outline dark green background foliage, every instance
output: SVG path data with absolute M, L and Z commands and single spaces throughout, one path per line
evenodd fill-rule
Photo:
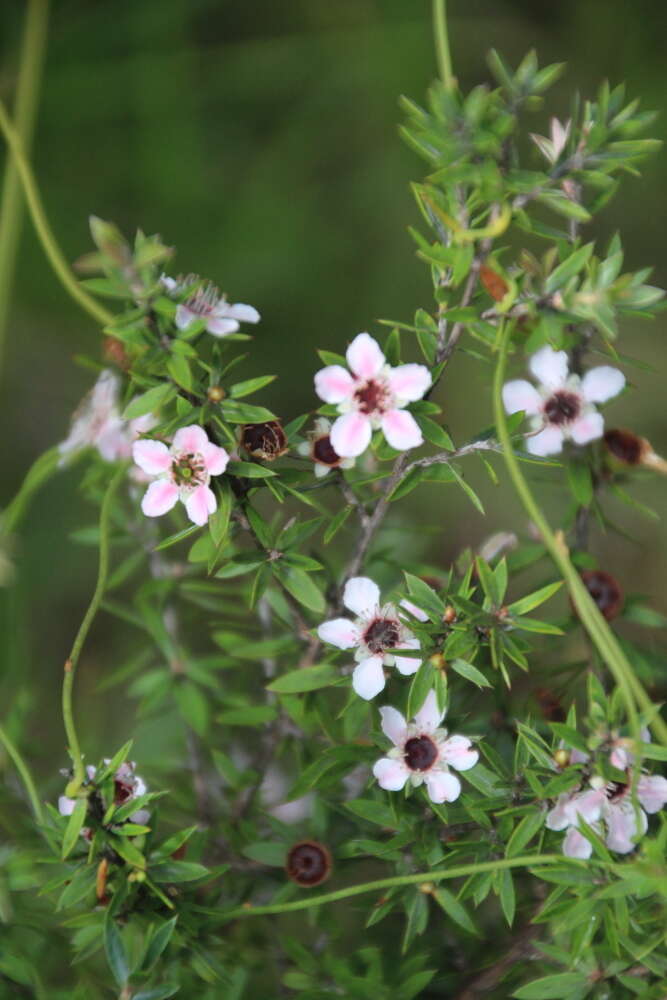
M 292 0 L 239 3 L 181 0 L 104 3 L 68 0 L 54 5 L 33 160 L 50 220 L 69 260 L 89 250 L 88 213 L 115 220 L 124 232 L 157 232 L 178 251 L 171 272 L 196 271 L 218 282 L 232 300 L 253 303 L 263 316 L 239 379 L 269 372 L 279 377 L 255 399 L 286 419 L 317 407 L 311 385 L 319 347 L 340 352 L 353 335 L 386 317 L 411 323 L 416 307 L 432 308 L 428 269 L 418 262 L 406 227 L 419 221 L 409 185 L 424 169 L 397 136 L 399 93 L 421 100 L 435 73 L 429 4 L 422 0 Z M 96 548 L 73 541 L 72 533 L 94 525 L 98 512 L 77 493 L 77 467 L 55 478 L 39 496 L 15 546 L 16 581 L 0 593 L 0 692 L 8 725 L 34 767 L 43 797 L 58 798 L 66 756 L 59 707 L 61 666 L 94 583 Z M 515 66 L 528 48 L 537 48 L 541 64 L 567 59 L 569 71 L 550 93 L 549 109 L 567 118 L 572 90 L 592 98 L 601 78 L 627 82 L 629 96 L 663 112 L 650 134 L 663 138 L 667 128 L 664 45 L 667 17 L 656 3 L 451 1 L 450 26 L 455 70 L 464 91 L 490 77 L 484 53 L 494 46 Z M 96 325 L 63 294 L 27 224 L 21 245 L 2 375 L 1 506 L 14 494 L 28 466 L 41 451 L 65 437 L 70 414 L 92 381 L 91 370 L 71 364 L 78 353 L 95 354 Z M 76 684 L 80 734 L 92 760 L 113 752 L 130 736 L 135 740 L 132 754 L 151 787 L 169 786 L 168 829 L 195 824 L 183 714 L 206 739 L 217 726 L 200 703 L 133 712 L 142 689 L 108 681 L 137 651 L 135 633 L 102 614 L 89 640 Z M 234 948 L 246 951 L 249 980 L 238 969 L 224 996 L 273 996 L 276 980 L 287 974 L 287 996 L 321 974 L 309 953 L 323 928 L 333 939 L 324 979 L 365 998 L 360 978 L 371 967 L 374 998 L 416 995 L 428 948 L 417 946 L 403 961 L 383 944 L 401 939 L 401 916 L 363 932 L 368 901 L 330 909 L 314 932 L 303 914 L 282 918 L 290 956 L 281 953 L 272 925 L 248 922 L 235 929 Z M 386 566 L 398 568 L 405 557 L 444 568 L 494 530 L 524 530 L 525 519 L 507 485 L 494 487 L 476 462 L 467 472 L 488 510 L 485 520 L 453 486 L 424 487 L 391 514 L 385 529 Z M 665 259 L 667 153 L 643 164 L 641 182 L 630 178 L 590 233 L 604 246 L 617 228 L 623 235 L 627 271 L 655 263 L 654 285 L 667 285 Z M 667 613 L 664 589 L 665 527 L 652 517 L 612 500 L 607 511 L 620 532 L 593 530 L 591 550 L 631 595 L 648 595 L 651 608 Z M 652 365 L 651 370 L 626 369 L 639 387 L 615 403 L 606 420 L 648 436 L 658 453 L 666 454 L 664 314 L 651 324 L 627 319 L 620 349 Z M 492 422 L 488 371 L 459 355 L 435 397 L 458 441 Z M 70 995 L 67 933 L 47 900 L 34 902 L 26 917 L 25 952 L 38 957 L 49 997 Z M 0 96 L 12 98 L 22 3 L 3 4 Z M 28 836 L 30 823 L 5 760 L 7 779 L 0 790 L 0 836 L 13 844 Z M 656 699 L 665 690 L 658 638 L 643 634 L 643 677 Z M 425 996 L 442 996 L 482 951 L 466 944 Z M 544 505 L 560 515 L 569 503 L 562 476 L 549 470 L 538 475 Z M 110 996 L 100 958 L 83 964 L 81 997 Z M 341 885 L 382 875 L 384 865 L 342 858 Z M 661 511 L 665 482 L 639 476 L 632 495 Z M 494 939 L 504 936 L 495 902 L 480 914 L 483 932 Z M 437 917 L 427 935 L 430 948 L 451 947 Z M 229 741 L 249 744 L 262 732 L 231 727 Z M 208 625 L 192 646 L 201 657 L 208 653 Z M 328 817 L 317 812 L 305 835 L 326 829 Z M 546 114 L 538 111 L 530 128 L 546 133 Z M 527 710 L 538 711 L 528 685 L 521 695 Z M 229 593 L 221 614 L 232 621 L 235 603 Z M 414 921 L 420 922 L 425 899 L 415 894 Z M 629 621 L 619 629 L 631 641 L 640 631 Z M 350 836 L 331 820 L 332 835 Z M 205 997 L 223 996 L 216 984 Z

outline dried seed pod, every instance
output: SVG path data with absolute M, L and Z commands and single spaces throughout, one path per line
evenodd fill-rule
M 601 570 L 588 570 L 581 574 L 582 580 L 598 608 L 606 620 L 610 621 L 617 617 L 622 608 L 624 599 L 623 592 L 617 580 L 608 572 Z
M 301 841 L 292 846 L 288 852 L 286 863 L 286 870 L 288 877 L 302 887 L 307 888 L 317 886 L 329 878 L 332 868 L 332 859 L 328 848 L 316 841 Z
M 509 287 L 503 277 L 491 268 L 486 265 L 482 265 L 479 272 L 481 282 L 485 289 L 492 298 L 498 302 L 504 298 L 508 291 Z
M 242 448 L 251 456 L 266 461 L 273 461 L 288 451 L 287 439 L 280 422 L 276 420 L 260 423 L 246 424 L 242 426 L 240 442 Z

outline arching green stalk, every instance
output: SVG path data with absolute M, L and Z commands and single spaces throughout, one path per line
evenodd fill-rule
M 456 86 L 453 75 L 448 35 L 446 7 L 446 0 L 433 0 L 433 23 L 437 58 L 440 76 L 446 89 L 451 90 Z
M 33 224 L 44 251 L 56 275 L 65 289 L 75 301 L 99 323 L 106 325 L 113 321 L 113 315 L 83 289 L 73 274 L 54 236 L 44 210 L 38 188 L 33 173 L 26 156 L 21 139 L 11 122 L 3 103 L 0 100 L 0 128 L 6 140 L 17 169 Z
M 30 771 L 19 751 L 2 726 L 0 726 L 0 742 L 3 744 L 8 755 L 12 761 L 22 781 L 31 804 L 32 809 L 37 822 L 41 824 L 43 817 L 42 809 Z
M 494 380 L 494 413 L 498 436 L 510 477 L 527 513 L 536 526 L 548 551 L 564 578 L 579 618 L 612 674 L 623 696 L 631 729 L 635 738 L 640 734 L 637 708 L 653 716 L 654 706 L 634 672 L 619 643 L 588 592 L 570 558 L 565 542 L 554 534 L 530 491 L 513 451 L 502 400 L 502 388 L 505 376 L 507 352 L 511 325 L 503 322 L 498 338 L 499 348 Z M 659 741 L 667 746 L 667 724 L 656 714 L 650 721 L 650 725 Z
M 73 716 L 72 700 L 75 671 L 82 648 L 102 600 L 107 580 L 109 561 L 109 541 L 111 508 L 116 491 L 128 472 L 124 464 L 116 473 L 109 484 L 101 506 L 99 525 L 99 560 L 97 582 L 92 598 L 77 633 L 69 656 L 65 663 L 62 696 L 62 708 L 64 725 L 67 737 L 69 752 L 72 759 L 74 772 L 72 781 L 67 785 L 66 794 L 74 798 L 84 780 L 85 776 L 84 764 Z
M 17 132 L 25 150 L 30 149 L 46 42 L 49 6 L 49 0 L 28 0 L 19 65 L 14 114 Z M 9 309 L 10 291 L 14 273 L 21 218 L 21 199 L 20 180 L 15 160 L 9 155 L 6 164 L 0 201 L 0 367 L 2 361 Z
M 2 513 L 0 520 L 0 527 L 4 533 L 9 534 L 16 529 L 33 495 L 57 469 L 60 456 L 58 448 L 54 446 L 40 455 L 27 472 L 19 489 Z

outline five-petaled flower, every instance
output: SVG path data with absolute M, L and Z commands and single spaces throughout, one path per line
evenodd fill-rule
M 349 469 L 355 465 L 355 459 L 350 457 L 344 458 L 337 453 L 331 442 L 331 422 L 325 418 L 318 418 L 315 422 L 313 430 L 308 433 L 308 440 L 300 444 L 297 450 L 302 456 L 310 458 L 314 464 L 314 472 L 316 477 L 320 478 L 328 474 L 331 469 Z
M 356 647 L 355 656 L 357 663 L 352 676 L 352 682 L 355 692 L 368 701 L 385 687 L 384 665 L 394 665 L 402 675 L 413 675 L 420 666 L 421 658 L 392 653 L 394 649 L 420 650 L 419 640 L 413 635 L 392 604 L 380 605 L 380 592 L 378 586 L 367 577 L 354 577 L 347 581 L 343 595 L 343 604 L 358 617 L 355 621 L 343 618 L 334 619 L 321 624 L 318 629 L 320 639 L 341 649 L 348 649 Z
M 160 516 L 172 509 L 179 500 L 184 504 L 189 518 L 197 525 L 204 525 L 217 506 L 216 496 L 209 486 L 210 478 L 224 473 L 230 456 L 224 449 L 210 442 L 204 430 L 195 424 L 178 429 L 170 447 L 158 440 L 145 439 L 135 442 L 133 449 L 134 462 L 147 474 L 157 478 L 151 483 L 142 500 L 141 506 L 144 514 L 150 517 Z
M 113 801 L 116 806 L 121 806 L 146 794 L 147 788 L 145 781 L 135 773 L 136 764 L 132 761 L 125 761 L 119 765 L 113 776 Z M 72 814 L 78 800 L 62 794 L 58 800 L 58 810 L 61 815 L 68 816 Z M 150 813 L 148 809 L 140 809 L 128 816 L 130 821 L 137 824 L 143 825 L 150 819 Z M 92 765 L 87 765 L 86 770 L 87 780 L 86 784 L 94 783 L 97 773 L 97 768 Z M 105 758 L 103 764 L 108 765 L 111 759 Z
M 156 418 L 150 413 L 128 422 L 122 419 L 119 405 L 120 391 L 120 381 L 112 371 L 105 369 L 100 374 L 95 384 L 74 413 L 68 437 L 58 446 L 63 462 L 69 454 L 74 454 L 88 447 L 96 447 L 103 460 L 111 462 L 131 457 L 132 441 L 155 426 Z
M 461 772 L 470 769 L 478 762 L 479 754 L 472 747 L 471 740 L 461 735 L 448 736 L 447 730 L 439 727 L 446 713 L 438 708 L 435 692 L 431 690 L 411 723 L 407 723 L 402 714 L 392 707 L 380 708 L 382 730 L 394 745 L 387 756 L 374 763 L 373 773 L 382 788 L 391 791 L 401 790 L 409 780 L 414 787 L 425 783 L 430 798 L 434 803 L 452 802 L 459 797 L 461 790 L 460 780 L 449 770 L 450 766 Z
M 556 351 L 547 345 L 532 355 L 529 364 L 530 370 L 540 383 L 539 390 L 526 380 L 508 381 L 503 388 L 503 401 L 508 414 L 523 411 L 530 417 L 534 433 L 527 438 L 527 450 L 535 455 L 544 456 L 560 453 L 565 439 L 571 439 L 575 444 L 584 445 L 603 436 L 604 419 L 593 404 L 603 403 L 617 395 L 625 385 L 624 375 L 617 369 L 607 366 L 601 366 L 591 369 L 581 378 L 575 374 L 569 374 L 566 351 Z
M 402 452 L 423 444 L 422 433 L 413 416 L 403 408 L 408 404 L 421 399 L 431 385 L 431 375 L 426 367 L 418 364 L 406 364 L 393 368 L 387 364 L 378 343 L 367 333 L 360 333 L 347 348 L 346 358 L 352 374 L 340 365 L 327 366 L 315 375 L 315 391 L 324 402 L 337 405 L 340 415 L 332 425 L 330 437 L 331 444 L 338 455 L 345 458 L 360 456 L 368 447 L 374 429 L 381 428 L 387 441 L 394 448 Z
M 164 288 L 173 296 L 182 295 L 191 285 L 193 288 L 184 301 L 179 304 L 176 311 L 175 324 L 179 330 L 186 330 L 194 321 L 202 320 L 206 321 L 206 330 L 215 336 L 221 338 L 238 331 L 241 322 L 258 323 L 261 316 L 253 306 L 240 303 L 229 303 L 225 295 L 221 295 L 217 286 L 210 282 L 203 282 L 195 275 L 189 275 L 185 278 L 177 280 L 163 274 L 160 280 Z

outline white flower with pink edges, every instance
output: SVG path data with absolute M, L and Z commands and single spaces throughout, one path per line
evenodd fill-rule
M 207 331 L 220 339 L 239 330 L 240 322 L 259 323 L 261 316 L 253 306 L 241 303 L 229 303 L 224 295 L 220 295 L 219 289 L 212 282 L 203 282 L 195 275 L 190 275 L 183 279 L 178 280 L 162 274 L 160 281 L 164 288 L 172 295 L 181 295 L 190 285 L 195 287 L 183 302 L 178 305 L 175 318 L 175 325 L 180 330 L 185 330 L 193 323 L 199 320 L 205 320 Z
M 373 773 L 382 788 L 391 791 L 401 790 L 408 781 L 415 787 L 425 783 L 429 797 L 435 803 L 452 802 L 460 796 L 461 785 L 457 776 L 450 771 L 450 767 L 460 771 L 466 771 L 477 764 L 480 755 L 472 747 L 471 740 L 461 735 L 448 736 L 446 728 L 439 728 L 446 712 L 439 710 L 435 693 L 432 689 L 411 723 L 407 723 L 403 715 L 392 707 L 380 708 L 382 730 L 394 745 L 387 755 L 374 764 Z
M 205 431 L 197 425 L 191 425 L 177 430 L 170 447 L 158 440 L 144 439 L 135 442 L 133 449 L 133 459 L 142 471 L 156 479 L 149 486 L 141 502 L 142 511 L 146 516 L 153 517 L 161 516 L 171 510 L 179 500 L 185 505 L 188 516 L 192 522 L 200 526 L 206 524 L 209 517 L 217 509 L 217 500 L 209 485 L 211 477 L 223 474 L 230 458 L 224 449 L 210 442 Z
M 540 384 L 538 388 L 525 380 L 516 380 L 505 383 L 502 393 L 505 408 L 509 415 L 523 410 L 530 419 L 534 433 L 527 437 L 526 444 L 528 452 L 541 457 L 560 453 L 567 439 L 580 446 L 602 437 L 605 421 L 593 404 L 603 403 L 620 393 L 625 384 L 625 377 L 619 370 L 609 366 L 601 366 L 591 369 L 582 377 L 569 373 L 567 352 L 555 350 L 547 345 L 535 353 L 529 361 L 529 368 Z
M 351 373 L 340 365 L 327 366 L 315 374 L 315 391 L 324 402 L 338 406 L 339 415 L 331 429 L 331 443 L 336 453 L 342 457 L 356 457 L 362 454 L 370 443 L 373 430 L 381 428 L 388 443 L 401 452 L 423 444 L 422 433 L 412 414 L 404 409 L 407 404 L 421 399 L 432 384 L 431 376 L 425 365 L 407 364 L 392 368 L 388 365 L 378 343 L 366 332 L 357 335 L 347 349 L 346 356 Z
M 103 370 L 92 388 L 73 415 L 69 435 L 59 446 L 62 464 L 68 456 L 89 447 L 95 447 L 105 461 L 112 462 L 130 458 L 133 442 L 140 434 L 149 431 L 156 423 L 156 418 L 150 413 L 128 422 L 121 418 L 120 405 L 120 380 L 111 370 Z
M 386 686 L 383 666 L 395 666 L 402 675 L 413 675 L 420 666 L 421 658 L 392 653 L 393 648 L 419 651 L 420 643 L 400 617 L 394 605 L 390 604 L 380 605 L 380 590 L 372 580 L 366 577 L 354 577 L 347 581 L 343 594 L 343 604 L 358 617 L 354 620 L 339 618 L 322 623 L 317 630 L 320 640 L 345 650 L 355 648 L 355 659 L 357 663 L 352 676 L 353 689 L 364 699 L 370 700 Z

